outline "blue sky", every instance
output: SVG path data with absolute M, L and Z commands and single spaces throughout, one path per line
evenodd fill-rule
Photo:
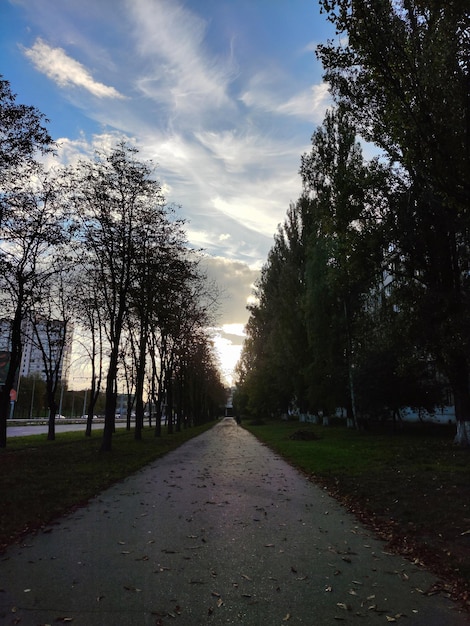
M 298 173 L 301 154 L 309 149 L 311 134 L 322 121 L 330 100 L 314 50 L 316 45 L 335 34 L 320 11 L 317 0 L 0 0 L 0 72 L 10 83 L 19 103 L 34 105 L 49 118 L 48 129 L 61 146 L 58 158 L 65 163 L 127 135 L 140 149 L 142 158 L 151 159 L 157 164 L 156 176 L 164 185 L 167 201 L 181 206 L 177 215 L 187 220 L 186 232 L 191 243 L 206 250 L 208 271 L 223 290 L 217 342 L 227 374 L 238 357 L 242 340 L 241 329 L 247 320 L 246 304 L 253 284 L 273 242 L 273 236 L 290 203 L 300 197 L 301 187 Z

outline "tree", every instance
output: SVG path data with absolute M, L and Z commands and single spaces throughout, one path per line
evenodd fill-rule
M 150 164 L 136 160 L 137 150 L 121 142 L 108 154 L 97 154 L 94 162 L 81 161 L 72 175 L 71 198 L 81 219 L 81 238 L 90 255 L 90 262 L 94 264 L 99 275 L 101 290 L 100 296 L 104 304 L 106 313 L 105 330 L 110 348 L 105 392 L 106 396 L 105 422 L 102 445 L 102 451 L 111 451 L 117 400 L 116 380 L 118 372 L 121 338 L 129 305 L 129 293 L 134 277 L 135 263 L 138 253 L 139 232 L 143 224 L 142 215 L 152 211 L 156 223 L 160 223 L 164 213 L 163 197 L 160 184 L 151 178 L 152 169 Z
M 239 398 L 242 386 L 246 397 L 246 409 L 256 415 L 285 413 L 294 399 L 301 409 L 306 409 L 305 368 L 308 357 L 307 342 L 303 305 L 305 264 L 304 225 L 302 219 L 301 203 L 290 206 L 283 224 L 279 226 L 271 249 L 254 292 L 257 302 L 249 306 L 250 316 L 246 329 L 247 334 L 238 368 L 238 382 Z
M 31 190 L 31 177 L 36 174 L 36 166 L 35 157 L 37 152 L 43 153 L 52 149 L 53 141 L 44 125 L 45 118 L 35 107 L 18 104 L 7 80 L 0 76 L 0 223 L 2 244 L 11 237 L 16 238 L 12 231 L 20 232 L 14 223 L 18 219 L 19 223 L 26 214 L 31 195 L 24 188 Z M 10 397 L 21 353 L 21 320 L 27 298 L 31 275 L 28 273 L 26 257 L 30 258 L 36 245 L 31 241 L 31 248 L 23 248 L 22 254 L 17 247 L 16 252 L 2 251 L 1 263 L 14 282 L 12 288 L 8 285 L 3 300 L 9 299 L 8 307 L 3 309 L 12 317 L 12 343 L 9 369 L 5 383 L 0 393 L 0 447 L 6 446 L 6 421 L 9 409 Z M 18 252 L 21 258 L 16 269 L 14 258 Z M 37 234 L 36 243 L 41 235 Z
M 340 406 L 346 407 L 351 421 L 355 421 L 355 385 L 354 374 L 361 345 L 367 295 L 381 273 L 384 248 L 383 225 L 388 209 L 387 197 L 390 183 L 390 170 L 376 160 L 365 163 L 350 116 L 343 107 L 328 112 L 322 125 L 313 134 L 311 152 L 303 155 L 300 169 L 304 191 L 296 205 L 290 207 L 284 224 L 279 229 L 256 289 L 257 303 L 250 307 L 251 314 L 246 328 L 247 336 L 239 366 L 239 400 L 244 395 L 247 408 L 257 414 L 285 412 L 293 399 L 302 412 L 308 411 L 330 413 Z
M 340 34 L 347 34 L 347 45 L 337 45 L 332 42 L 318 47 L 318 53 L 325 68 L 325 78 L 330 82 L 334 96 L 347 107 L 364 137 L 380 146 L 391 159 L 403 168 L 404 191 L 395 202 L 393 220 L 396 251 L 400 256 L 400 272 L 408 277 L 408 289 L 414 296 L 403 301 L 417 327 L 421 316 L 425 313 L 426 332 L 416 335 L 426 345 L 446 374 L 453 390 L 458 428 L 456 441 L 467 446 L 470 442 L 470 380 L 467 269 L 470 249 L 468 244 L 470 191 L 468 172 L 470 168 L 470 73 L 468 32 L 470 20 L 469 4 L 463 0 L 452 0 L 446 3 L 411 0 L 322 0 L 321 4 Z
M 56 194 L 57 189 L 54 179 L 45 176 L 37 166 L 24 179 L 22 189 L 12 188 L 3 194 L 8 210 L 4 215 L 1 227 L 0 270 L 1 300 L 4 314 L 11 322 L 11 341 L 10 364 L 4 387 L 0 396 L 0 447 L 6 446 L 6 422 L 9 411 L 9 393 L 13 386 L 21 358 L 22 346 L 22 325 L 28 313 L 41 299 L 41 288 L 55 272 L 50 262 L 53 252 L 68 239 L 61 214 L 57 211 Z
M 79 342 L 87 363 L 90 367 L 90 386 L 87 405 L 83 405 L 87 415 L 87 422 L 84 436 L 90 437 L 92 433 L 92 424 L 95 407 L 100 395 L 102 382 L 104 353 L 104 320 L 106 312 L 100 297 L 100 276 L 95 267 L 89 263 L 90 259 L 79 250 L 75 272 L 72 277 L 72 283 L 74 291 L 73 301 L 76 321 L 80 326 L 80 330 L 83 335 Z
M 159 312 L 163 306 L 162 299 L 174 312 L 179 319 L 182 315 L 180 294 L 185 293 L 185 284 L 189 276 L 189 269 L 187 244 L 181 221 L 170 222 L 164 212 L 156 219 L 155 210 L 142 211 L 139 231 L 136 235 L 136 249 L 135 264 L 129 296 L 129 331 L 131 338 L 135 333 L 134 367 L 135 371 L 136 427 L 135 434 L 137 439 L 141 438 L 144 414 L 144 390 L 147 371 L 148 352 L 150 344 L 152 324 L 159 326 Z M 171 294 L 167 291 L 171 284 Z
M 16 95 L 12 93 L 9 82 L 0 75 L 0 189 L 4 189 L 5 184 L 25 168 L 35 164 L 36 152 L 45 153 L 52 150 L 54 143 L 52 139 L 44 125 L 47 121 L 45 117 L 39 110 L 32 106 L 16 103 Z M 3 216 L 3 210 L 8 208 L 8 203 L 0 202 L 0 224 Z
M 356 411 L 354 371 L 359 345 L 360 320 L 364 313 L 364 299 L 374 283 L 376 276 L 381 274 L 383 253 L 382 224 L 387 208 L 386 196 L 389 176 L 388 169 L 376 160 L 366 163 L 363 158 L 361 148 L 356 138 L 356 129 L 347 111 L 341 106 L 326 113 L 324 122 L 313 135 L 311 152 L 302 156 L 300 171 L 307 201 L 303 203 L 306 247 L 305 311 L 311 357 L 309 371 L 311 383 L 311 400 L 315 397 L 320 409 L 330 411 L 339 406 L 346 406 L 349 419 L 356 425 Z
M 42 356 L 43 370 L 45 377 L 47 405 L 49 410 L 48 431 L 48 440 L 55 440 L 55 419 L 57 412 L 57 392 L 60 384 L 64 385 L 67 374 L 68 356 L 67 352 L 71 345 L 73 328 L 72 315 L 72 292 L 70 280 L 70 261 L 66 254 L 61 254 L 50 260 L 51 270 L 46 279 L 42 281 L 34 302 L 28 311 L 25 321 L 30 335 L 29 339 L 39 350 Z
M 181 428 L 181 403 L 177 403 L 183 394 L 185 362 L 193 347 L 195 338 L 200 335 L 202 329 L 214 324 L 211 312 L 215 306 L 217 295 L 215 288 L 207 284 L 205 275 L 200 269 L 198 256 L 186 249 L 181 249 L 179 254 L 168 258 L 161 277 L 160 288 L 160 298 L 155 304 L 155 324 L 153 328 L 152 359 L 159 355 L 159 367 L 153 366 L 153 370 L 159 369 L 158 384 L 158 391 L 156 400 L 157 412 L 156 435 L 160 434 L 160 422 L 163 403 L 165 407 L 168 431 L 172 433 L 175 425 L 174 418 L 176 414 L 176 429 Z

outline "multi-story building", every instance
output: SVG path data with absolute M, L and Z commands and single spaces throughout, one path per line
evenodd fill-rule
M 73 326 L 69 324 L 66 330 L 64 339 L 64 322 L 57 320 L 35 322 L 36 330 L 32 322 L 28 320 L 23 323 L 22 332 L 23 349 L 19 373 L 20 377 L 26 377 L 38 373 L 44 381 L 46 377 L 44 360 L 41 345 L 45 351 L 51 364 L 58 360 L 58 374 L 59 380 L 66 381 L 70 363 L 73 331 Z M 9 352 L 11 345 L 11 322 L 7 319 L 0 319 L 0 352 Z M 62 349 L 62 355 L 59 354 Z

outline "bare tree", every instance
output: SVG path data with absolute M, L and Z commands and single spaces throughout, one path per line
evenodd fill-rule
M 137 150 L 121 142 L 108 154 L 97 154 L 94 161 L 80 162 L 72 174 L 72 199 L 80 216 L 82 241 L 98 274 L 101 287 L 100 294 L 105 310 L 105 332 L 110 348 L 105 390 L 106 398 L 105 421 L 102 445 L 102 451 L 109 451 L 112 446 L 112 434 L 114 430 L 117 399 L 116 379 L 118 374 L 121 339 L 129 304 L 128 295 L 134 275 L 138 236 L 142 224 L 141 215 L 143 211 L 152 211 L 156 221 L 160 220 L 163 210 L 163 197 L 159 183 L 151 178 L 152 166 L 136 159 Z
M 53 250 L 66 243 L 67 233 L 56 205 L 56 185 L 54 180 L 46 176 L 38 167 L 24 170 L 24 178 L 21 190 L 15 186 L 4 193 L 4 200 L 9 209 L 4 214 L 1 227 L 0 272 L 1 302 L 5 317 L 9 318 L 11 325 L 11 344 L 10 365 L 0 399 L 0 446 L 6 446 L 6 423 L 9 411 L 10 391 L 14 386 L 16 374 L 21 361 L 22 345 L 22 324 L 28 312 L 41 296 L 41 286 L 55 271 L 50 262 Z
M 66 376 L 73 329 L 73 316 L 71 302 L 70 283 L 67 275 L 70 269 L 67 258 L 62 255 L 54 260 L 48 278 L 42 282 L 40 290 L 34 302 L 27 315 L 27 320 L 31 335 L 30 340 L 39 350 L 42 356 L 43 370 L 45 377 L 47 403 L 49 411 L 48 430 L 48 440 L 55 440 L 55 419 L 57 412 L 57 392 L 60 384 L 64 386 L 64 375 Z

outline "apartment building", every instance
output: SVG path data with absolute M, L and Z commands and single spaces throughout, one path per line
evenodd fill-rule
M 36 321 L 34 325 L 32 321 L 26 319 L 22 328 L 23 349 L 19 373 L 20 377 L 26 377 L 38 373 L 44 381 L 45 377 L 45 366 L 41 346 L 45 351 L 51 363 L 59 361 L 59 380 L 66 381 L 69 370 L 73 335 L 73 325 L 69 324 L 65 332 L 65 343 L 61 356 L 60 353 L 64 337 L 64 322 L 59 320 L 41 321 Z M 0 319 L 0 353 L 7 353 L 11 346 L 11 322 L 7 319 Z

